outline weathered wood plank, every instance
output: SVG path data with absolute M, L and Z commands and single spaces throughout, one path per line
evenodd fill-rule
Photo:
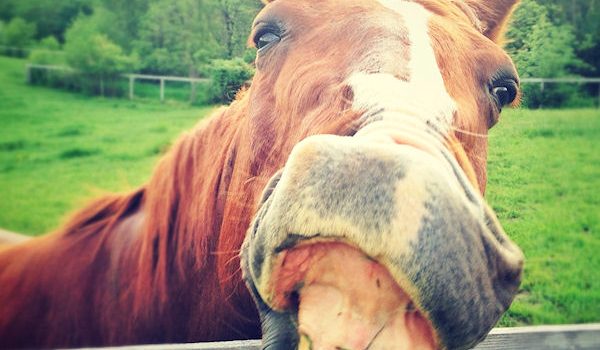
M 6 244 L 19 243 L 30 239 L 32 237 L 12 232 L 1 229 L 0 230 L 0 244 Z
M 523 78 L 519 81 L 522 83 L 576 83 L 580 84 L 593 83 L 600 83 L 600 78 L 584 78 L 574 77 L 570 78 L 566 77 L 567 78 Z
M 198 343 L 167 344 L 149 345 L 125 346 L 119 347 L 97 348 L 95 349 L 112 350 L 260 350 L 260 340 L 245 340 L 241 341 L 214 342 Z M 90 350 L 94 348 L 84 348 L 81 350 Z
M 156 80 L 161 81 L 159 80 L 172 81 L 182 82 L 199 83 L 209 83 L 211 79 L 205 78 L 191 78 L 187 77 L 169 76 L 152 75 L 138 74 L 125 74 L 122 76 L 128 77 L 132 77 L 136 79 L 145 80 Z
M 530 327 L 500 328 L 492 330 L 486 339 L 474 349 L 477 350 L 551 350 L 583 350 L 600 349 L 600 324 L 585 324 L 581 325 L 538 326 Z M 159 345 L 150 345 L 102 348 L 106 350 L 205 350 L 260 350 L 260 340 L 248 340 L 244 341 L 218 342 Z
M 146 345 L 128 346 L 116 347 L 96 348 L 94 349 L 111 350 L 260 350 L 261 340 L 241 340 L 239 341 L 216 342 L 196 343 L 168 344 Z M 95 348 L 84 348 L 80 350 L 90 350 Z
M 186 82 L 193 83 L 209 83 L 211 79 L 205 78 L 196 78 L 173 76 L 150 75 L 144 74 L 122 74 L 121 76 L 125 77 L 129 79 L 147 80 L 166 81 Z M 51 65 L 31 64 L 27 64 L 26 67 L 28 72 L 32 69 L 54 70 L 74 72 L 79 72 L 78 70 L 65 66 Z
M 551 350 L 568 349 L 600 349 L 600 324 L 584 324 L 578 325 L 540 326 L 530 327 L 500 328 L 492 330 L 484 342 L 478 345 L 475 349 L 480 350 L 502 349 L 511 350 L 516 350 L 520 349 L 527 350 L 547 349 Z

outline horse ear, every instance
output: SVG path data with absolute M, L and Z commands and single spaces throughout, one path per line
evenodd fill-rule
M 504 34 L 507 23 L 520 0 L 463 0 L 475 13 L 480 21 L 483 34 L 495 42 L 501 42 Z

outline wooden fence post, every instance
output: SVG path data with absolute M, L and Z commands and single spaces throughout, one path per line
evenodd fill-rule
M 165 82 L 164 78 L 161 78 L 160 81 L 160 101 L 163 102 L 164 102 L 164 88 Z
M 26 66 L 26 82 L 29 84 L 31 84 L 31 66 L 32 65 L 28 64 Z
M 129 78 L 129 99 L 132 100 L 134 99 L 134 87 L 135 79 L 134 77 L 130 75 Z
M 194 81 L 190 81 L 190 97 L 189 102 L 193 104 L 195 102 L 196 98 L 196 85 Z
M 545 86 L 544 79 L 543 81 L 542 79 L 540 88 L 541 93 L 540 100 L 540 104 L 539 108 L 542 109 L 543 109 L 544 94 Z

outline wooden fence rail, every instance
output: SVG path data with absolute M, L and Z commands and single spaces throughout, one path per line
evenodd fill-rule
M 125 74 L 121 75 L 129 80 L 129 99 L 135 99 L 135 80 L 142 80 L 158 81 L 160 84 L 160 90 L 159 94 L 161 103 L 165 97 L 165 82 L 171 81 L 174 82 L 186 82 L 191 84 L 193 90 L 193 84 L 201 84 L 210 83 L 210 79 L 204 78 L 195 78 L 172 76 L 149 75 L 139 74 Z M 541 91 L 544 91 L 546 85 L 555 83 L 570 84 L 598 84 L 598 108 L 600 108 L 600 78 L 521 78 L 521 84 L 539 84 Z M 26 71 L 27 82 L 31 82 L 31 69 L 70 71 L 76 72 L 77 71 L 69 67 L 50 65 L 27 64 Z
M 600 78 L 571 78 L 565 77 L 567 78 L 522 78 L 520 83 L 576 83 L 581 84 L 592 83 L 592 84 L 596 83 L 600 83 Z
M 136 80 L 141 80 L 158 81 L 160 84 L 160 92 L 159 90 L 160 101 L 163 102 L 165 98 L 165 82 L 171 81 L 174 82 L 185 82 L 190 84 L 193 91 L 193 85 L 201 83 L 210 83 L 210 79 L 204 78 L 194 78 L 174 76 L 146 75 L 144 74 L 121 74 L 120 76 L 129 79 L 129 92 L 128 96 L 130 100 L 135 98 L 135 84 Z M 31 81 L 31 69 L 62 71 L 71 72 L 77 72 L 79 71 L 69 67 L 52 65 L 26 64 L 26 79 L 29 84 Z
M 129 78 L 129 99 L 133 99 L 135 97 L 134 92 L 134 88 L 135 80 L 143 80 L 160 81 L 160 102 L 164 101 L 165 81 L 186 82 L 193 86 L 194 84 L 199 83 L 209 83 L 211 79 L 203 78 L 194 78 L 171 76 L 145 75 L 140 74 L 125 74 L 121 76 Z
M 600 350 L 600 324 L 582 324 L 580 325 L 536 326 L 531 327 L 497 328 L 491 331 L 487 338 L 473 349 L 478 350 L 590 350 Z M 246 341 L 200 343 L 148 345 L 101 348 L 105 350 L 260 350 L 261 340 L 248 340 Z
M 600 78 L 571 78 L 565 77 L 567 78 L 523 78 L 520 80 L 521 84 L 539 84 L 542 92 L 544 91 L 547 84 L 554 84 L 558 83 L 565 84 L 598 84 L 597 108 L 600 108 Z

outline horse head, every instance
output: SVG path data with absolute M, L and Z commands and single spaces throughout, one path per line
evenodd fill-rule
M 255 77 L 246 96 L 249 146 L 259 174 L 274 174 L 262 193 L 258 209 L 243 245 L 242 262 L 245 279 L 260 310 L 265 346 L 329 348 L 467 348 L 482 340 L 509 306 L 519 286 L 523 260 L 522 252 L 509 240 L 483 197 L 486 183 L 487 130 L 497 122 L 502 108 L 514 102 L 518 95 L 518 76 L 509 56 L 499 47 L 503 27 L 517 1 L 385 0 L 314 1 L 278 0 L 269 3 L 255 19 L 251 39 L 258 49 Z

